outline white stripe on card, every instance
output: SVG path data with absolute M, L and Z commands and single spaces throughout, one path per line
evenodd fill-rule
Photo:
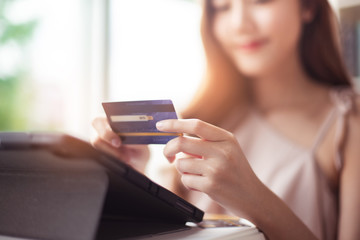
M 152 116 L 142 115 L 113 115 L 115 116 L 110 116 L 111 121 L 114 122 L 141 122 L 153 120 L 153 118 Z

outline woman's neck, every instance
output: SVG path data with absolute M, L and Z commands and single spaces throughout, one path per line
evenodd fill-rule
M 258 110 L 264 113 L 266 113 L 278 110 L 292 110 L 298 108 L 302 108 L 318 100 L 314 98 L 325 96 L 319 92 L 325 93 L 324 87 L 312 81 L 310 77 L 307 76 L 301 65 L 300 61 L 295 56 L 294 59 L 288 61 L 277 69 L 258 77 L 250 79 L 251 83 L 252 96 L 252 100 Z M 315 92 L 320 94 L 312 94 Z

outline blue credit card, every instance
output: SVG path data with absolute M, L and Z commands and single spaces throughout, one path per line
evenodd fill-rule
M 175 133 L 161 132 L 156 129 L 156 122 L 167 119 L 177 119 L 177 117 L 173 104 L 171 100 L 152 100 L 150 101 L 138 101 L 116 102 L 106 102 L 102 103 L 110 125 L 113 131 L 120 136 L 124 144 L 165 144 L 172 139 L 182 135 L 183 134 Z

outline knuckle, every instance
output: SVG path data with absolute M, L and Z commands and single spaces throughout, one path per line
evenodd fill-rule
M 206 193 L 208 193 L 213 192 L 217 185 L 215 181 L 211 178 L 210 178 L 204 183 L 203 187 L 203 191 Z
M 207 169 L 206 172 L 207 170 L 207 174 L 210 178 L 214 178 L 212 177 L 216 176 L 217 172 L 216 168 L 213 167 L 209 165 L 207 165 Z
M 169 155 L 168 151 L 169 153 L 169 143 L 164 147 L 163 151 L 163 155 L 167 157 Z
M 92 121 L 92 125 L 96 130 L 103 121 L 105 119 L 102 117 L 97 117 L 93 119 Z
M 193 119 L 193 130 L 195 133 L 202 129 L 203 125 L 203 122 L 201 120 L 197 119 Z
M 208 184 L 208 188 L 207 190 L 208 194 L 213 195 L 217 195 L 221 192 L 222 188 L 222 186 L 218 180 L 216 179 L 211 179 Z
M 172 129 L 177 128 L 179 123 L 177 122 L 179 121 L 173 120 L 169 120 L 168 123 L 170 128 Z
M 237 141 L 236 137 L 232 132 L 228 132 L 228 137 L 230 142 L 232 142 L 232 143 Z
M 180 146 L 185 144 L 186 142 L 186 138 L 179 136 L 181 137 L 177 137 L 175 141 L 177 146 L 180 147 Z
M 175 165 L 176 169 L 180 172 L 184 172 L 182 170 L 182 166 L 181 159 L 177 159 L 175 163 Z
M 222 161 L 214 161 L 209 164 L 207 164 L 206 175 L 215 182 L 217 182 L 221 181 L 222 176 L 226 175 L 227 174 L 226 167 L 224 167 L 224 165 Z
M 229 141 L 231 142 L 225 142 L 227 143 L 223 144 L 220 150 L 221 155 L 226 159 L 228 159 L 232 157 L 236 148 L 237 144 L 237 140 L 234 136 L 234 138 Z
M 92 121 L 92 125 L 96 131 L 99 137 L 105 140 L 108 139 L 110 138 L 108 137 L 113 137 L 113 133 L 110 127 L 109 127 L 106 119 L 102 117 L 97 117 Z
M 233 147 L 232 146 L 228 146 L 224 148 L 224 152 L 225 151 L 224 153 L 227 160 L 228 159 L 232 157 L 233 153 Z
M 183 137 L 178 137 L 174 139 L 169 142 L 167 146 L 169 151 L 171 148 L 171 151 L 178 153 L 181 152 L 182 146 L 186 143 L 186 139 Z
M 179 147 L 179 144 L 178 146 L 177 141 L 178 140 L 174 139 L 167 143 L 168 144 L 164 147 L 163 151 L 163 155 L 167 157 L 173 157 L 179 150 L 178 151 Z
M 185 175 L 181 175 L 181 180 L 186 186 L 187 180 L 187 176 Z
M 208 168 L 209 176 L 212 180 L 217 181 L 219 178 L 220 175 L 221 177 L 222 171 L 221 167 L 216 166 L 212 166 Z
M 181 181 L 185 187 L 189 188 L 191 184 L 187 175 L 185 174 L 183 175 L 181 175 Z
M 225 144 L 220 150 L 220 156 L 226 160 L 230 158 L 231 158 L 232 154 L 232 146 L 231 148 L 230 144 Z
M 176 123 L 178 122 L 173 120 L 175 119 L 167 119 L 169 120 L 164 120 L 166 123 L 166 128 L 168 129 L 172 129 L 176 128 L 178 123 Z

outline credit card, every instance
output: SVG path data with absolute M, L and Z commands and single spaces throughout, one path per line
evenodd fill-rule
M 178 133 L 162 132 L 158 131 L 155 124 L 159 121 L 169 119 L 177 119 L 177 117 L 173 104 L 171 100 L 152 100 L 150 101 L 137 101 L 115 102 L 106 102 L 102 103 L 105 112 L 112 130 L 120 136 L 123 144 L 165 144 L 172 139 L 182 135 Z

